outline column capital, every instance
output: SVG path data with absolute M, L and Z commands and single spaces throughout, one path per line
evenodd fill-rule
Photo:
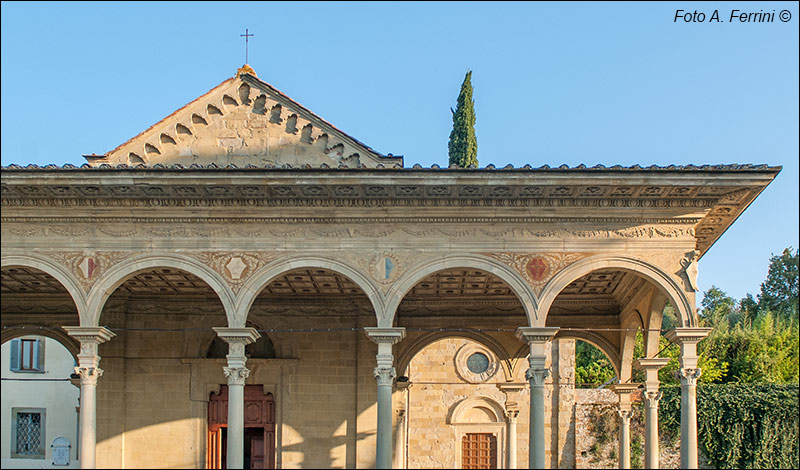
M 622 409 L 622 408 L 617 411 L 618 414 L 624 421 L 629 422 L 631 418 L 633 413 L 632 409 L 628 408 L 629 409 Z
M 522 341 L 528 344 L 537 343 L 545 343 L 551 340 L 560 329 L 557 327 L 519 327 L 516 332 L 516 336 Z
M 74 368 L 75 374 L 79 375 L 80 385 L 92 385 L 96 386 L 99 378 L 103 374 L 103 370 L 97 367 L 84 367 L 78 366 Z
M 394 367 L 381 365 L 373 369 L 373 373 L 379 386 L 391 386 L 393 382 L 396 377 L 396 371 Z
M 712 328 L 688 327 L 678 327 L 668 331 L 664 336 L 670 341 L 680 344 L 692 343 L 696 344 L 708 336 Z
M 681 381 L 682 385 L 688 385 L 692 386 L 696 385 L 698 379 L 701 375 L 702 372 L 700 368 L 682 368 L 675 372 Z
M 245 385 L 246 380 L 249 376 L 250 370 L 244 367 L 224 367 L 224 373 L 228 380 L 228 385 Z
M 388 344 L 392 345 L 395 344 L 404 338 L 406 333 L 406 329 L 402 327 L 365 327 L 364 329 L 369 339 L 378 344 Z
M 550 370 L 546 368 L 534 368 L 532 367 L 526 370 L 526 378 L 529 380 L 531 387 L 543 387 L 545 379 L 550 376 Z
M 506 418 L 508 422 L 516 422 L 517 419 L 520 411 L 517 409 L 506 409 L 504 413 Z
M 646 402 L 646 406 L 649 408 L 658 408 L 658 404 L 662 396 L 662 392 L 658 390 L 646 390 L 643 394 L 644 398 Z

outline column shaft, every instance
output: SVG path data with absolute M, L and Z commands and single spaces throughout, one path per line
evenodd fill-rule
M 531 392 L 530 428 L 529 457 L 529 468 L 534 469 L 544 469 L 546 460 L 545 451 L 544 401 L 544 380 L 549 374 L 548 369 L 529 369 L 528 376 L 530 384 Z
M 392 468 L 392 381 L 394 377 L 388 378 L 388 374 L 385 380 L 378 379 L 377 394 L 377 429 L 376 468 Z
M 658 422 L 658 400 L 661 392 L 654 392 L 646 391 L 645 430 L 645 468 L 659 468 L 659 445 Z M 649 396 L 652 392 L 654 396 Z
M 105 327 L 85 327 L 65 326 L 64 328 L 70 336 L 75 337 L 81 344 L 81 350 L 78 356 L 78 366 L 74 368 L 74 372 L 80 376 L 80 413 L 79 417 L 80 431 L 79 451 L 81 468 L 93 470 L 96 466 L 96 389 L 98 380 L 104 371 L 98 367 L 100 359 L 98 352 L 100 344 L 109 340 L 116 335 Z
M 229 344 L 229 352 L 227 356 L 227 367 L 222 368 L 227 379 L 228 389 L 227 448 L 226 467 L 231 470 L 244 468 L 244 388 L 246 380 L 249 375 L 249 371 L 245 366 L 247 359 L 245 355 L 245 346 L 256 341 L 261 335 L 253 328 L 235 328 L 213 327 L 218 336 Z
M 625 411 L 621 410 L 620 414 L 619 455 L 619 469 L 631 469 L 630 458 L 630 423 L 631 411 L 627 410 Z
M 81 468 L 88 469 L 92 469 L 96 468 L 96 380 L 93 384 L 82 380 L 80 390 L 81 403 L 80 404 L 80 449 L 79 447 Z
M 517 421 L 518 411 L 509 411 L 507 414 L 507 461 L 506 468 L 511 469 L 517 469 Z
M 392 444 L 392 390 L 396 373 L 393 363 L 392 346 L 405 336 L 405 328 L 395 328 L 367 327 L 365 330 L 370 339 L 378 345 L 374 373 L 377 383 L 377 412 L 376 435 L 376 468 L 385 469 L 392 468 L 393 459 Z
M 711 328 L 682 327 L 670 330 L 665 337 L 672 342 L 679 344 L 681 349 L 679 376 L 681 380 L 681 468 L 697 468 L 698 464 L 697 429 L 696 402 L 696 383 L 701 374 L 701 370 L 697 367 L 699 360 L 697 353 L 697 344 L 709 334 Z
M 700 369 L 681 369 L 681 468 L 698 468 L 697 418 L 696 413 L 696 380 L 700 375 Z
M 244 383 L 240 384 L 231 384 L 229 381 L 228 388 L 228 423 L 227 446 L 227 468 L 232 469 L 244 469 Z

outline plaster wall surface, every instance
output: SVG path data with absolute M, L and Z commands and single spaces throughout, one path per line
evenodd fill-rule
M 66 437 L 71 443 L 69 468 L 79 468 L 77 457 L 77 412 L 79 389 L 66 380 L 73 371 L 74 358 L 66 348 L 53 339 L 26 335 L 24 338 L 38 338 L 44 341 L 45 373 L 15 372 L 10 371 L 10 355 L 11 341 L 4 343 L 0 349 L 0 364 L 2 364 L 2 394 L 0 394 L 0 431 L 0 447 L 3 468 L 53 468 L 52 450 L 50 446 L 56 437 Z M 35 459 L 11 458 L 11 449 L 12 409 L 17 407 L 45 409 L 45 435 L 44 439 L 45 459 Z M 25 379 L 63 379 L 58 381 L 31 381 Z

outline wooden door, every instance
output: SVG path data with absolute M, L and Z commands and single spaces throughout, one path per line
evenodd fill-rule
M 269 467 L 265 467 L 265 443 L 264 434 L 262 431 L 261 433 L 252 437 L 250 441 L 250 469 L 264 469 Z
M 497 469 L 497 437 L 490 433 L 466 433 L 462 439 L 462 463 L 461 467 L 465 469 Z
M 209 429 L 207 437 L 207 446 L 206 469 L 223 469 L 223 446 L 222 427 L 216 427 L 216 429 Z
M 263 392 L 263 387 L 259 385 L 246 385 L 244 391 L 244 424 L 246 433 L 252 437 L 246 437 L 245 448 L 249 453 L 251 468 L 267 469 L 275 468 L 275 404 L 272 394 Z M 226 436 L 227 424 L 228 390 L 227 385 L 222 385 L 219 393 L 211 393 L 208 408 L 208 427 L 206 463 L 206 469 L 221 469 L 226 467 Z

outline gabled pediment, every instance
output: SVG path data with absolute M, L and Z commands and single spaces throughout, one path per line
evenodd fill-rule
M 268 84 L 258 79 L 251 68 L 245 64 L 233 78 L 229 79 L 105 155 L 85 155 L 90 164 L 169 165 L 179 164 L 189 166 L 193 164 L 242 167 L 246 166 L 335 167 L 346 166 L 351 168 L 402 165 L 402 157 L 384 156 L 336 128 Z

